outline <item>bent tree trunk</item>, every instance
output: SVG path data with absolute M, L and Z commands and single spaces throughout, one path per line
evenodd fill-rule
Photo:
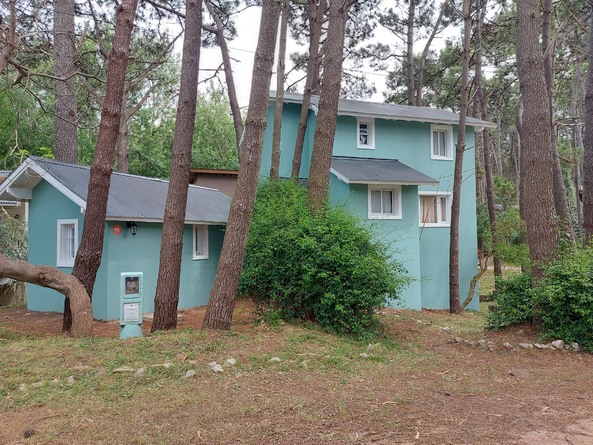
M 53 289 L 64 295 L 70 302 L 72 317 L 72 325 L 69 335 L 73 337 L 90 337 L 92 332 L 92 308 L 90 299 L 83 285 L 76 277 L 66 274 L 55 268 L 48 266 L 44 266 L 32 265 L 24 261 L 10 259 L 5 256 L 0 254 L 0 276 L 7 277 L 15 280 L 22 281 Z

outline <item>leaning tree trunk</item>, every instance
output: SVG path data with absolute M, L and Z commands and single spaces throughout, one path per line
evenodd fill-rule
M 283 0 L 280 28 L 280 33 L 278 57 L 277 71 L 276 94 L 273 127 L 272 150 L 270 176 L 270 180 L 277 180 L 279 176 L 281 145 L 282 115 L 284 100 L 284 87 L 285 65 L 287 35 L 289 8 L 289 0 Z
M 251 91 L 244 136 L 241 147 L 242 161 L 235 192 L 231 205 L 226 232 L 215 278 L 203 322 L 203 329 L 229 329 L 231 324 L 237 289 L 243 262 L 248 231 L 256 196 L 264 134 L 265 133 L 268 98 L 276 43 L 276 36 L 281 5 L 281 0 L 263 0 L 262 13 L 258 41 L 253 68 Z
M 308 205 L 311 210 L 318 211 L 325 207 L 327 201 L 329 185 L 329 179 L 339 100 L 342 73 L 343 51 L 346 25 L 349 17 L 348 12 L 353 2 L 334 1 L 330 2 L 329 14 L 328 33 L 325 45 L 324 75 L 314 136 L 314 141 L 310 165 L 308 192 Z
M 117 15 L 115 32 L 108 65 L 106 93 L 102 108 L 100 125 L 92 165 L 91 165 L 83 230 L 81 241 L 75 260 L 72 274 L 80 280 L 91 298 L 97 272 L 101 262 L 104 235 L 107 204 L 112 171 L 115 158 L 115 148 L 118 135 L 124 90 L 125 76 L 128 59 L 131 36 L 138 0 L 124 0 L 117 8 Z M 70 330 L 70 315 L 69 307 L 65 307 L 63 328 L 64 332 Z
M 526 224 L 532 271 L 534 285 L 543 277 L 544 267 L 555 255 L 557 251 L 559 238 L 558 225 L 554 203 L 553 186 L 550 114 L 542 56 L 539 46 L 539 15 L 540 0 L 523 0 L 517 3 L 516 26 L 516 48 L 520 90 L 524 109 L 522 119 L 521 142 L 521 173 L 522 211 Z
M 92 333 L 92 323 L 93 319 L 91 302 L 89 296 L 81 282 L 74 276 L 66 274 L 58 269 L 48 266 L 40 266 L 30 264 L 24 261 L 16 260 L 12 260 L 1 254 L 0 255 L 0 276 L 41 286 L 53 289 L 63 294 L 67 300 L 71 302 L 72 316 L 72 325 L 68 335 L 75 337 L 90 337 Z
M 202 11 L 202 0 L 187 0 L 186 5 L 185 31 L 183 48 L 180 87 L 173 143 L 173 150 L 170 179 L 163 221 L 159 271 L 154 302 L 154 316 L 151 331 L 173 329 L 177 327 L 177 310 L 179 295 L 184 226 L 191 162 L 192 144 L 195 122 L 201 37 Z
M 313 91 L 313 86 L 316 75 L 319 71 L 320 62 L 321 58 L 319 54 L 319 46 L 323 21 L 326 7 L 326 0 L 320 0 L 318 6 L 316 0 L 309 0 L 308 5 L 308 11 L 310 27 L 309 57 L 307 63 L 307 73 L 297 134 L 292 164 L 291 177 L 292 181 L 299 181 L 302 158 L 302 154 L 309 112 L 309 108 Z
M 468 80 L 469 74 L 470 43 L 471 31 L 470 0 L 463 0 L 462 9 L 462 13 L 464 24 L 462 58 L 462 72 L 460 89 L 461 93 L 458 133 L 458 139 L 455 152 L 454 177 L 451 210 L 450 239 L 449 264 L 449 300 L 451 313 L 460 313 L 461 311 L 459 292 L 459 226 L 461 195 L 461 191 L 463 179 L 462 175 L 463 157 L 465 149 L 466 122 L 467 116 L 469 96 L 469 84 Z
M 56 0 L 54 6 L 54 66 L 55 86 L 55 140 L 54 153 L 56 160 L 71 163 L 76 163 L 78 158 L 77 120 L 76 69 L 75 22 L 75 0 Z
M 585 242 L 591 242 L 593 239 L 593 32 L 591 32 L 589 41 L 588 56 L 589 63 L 588 68 L 585 101 L 585 132 L 583 142 L 584 149 L 583 170 L 583 225 L 585 237 Z M 591 24 L 593 30 L 593 6 Z

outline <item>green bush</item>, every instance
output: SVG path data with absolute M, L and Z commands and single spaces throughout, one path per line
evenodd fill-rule
M 365 227 L 352 215 L 341 208 L 332 207 L 317 215 L 310 214 L 306 204 L 306 189 L 289 182 L 281 181 L 264 184 L 260 186 L 250 229 L 239 292 L 252 296 L 258 305 L 274 310 L 285 320 L 309 320 L 317 322 L 323 329 L 340 334 L 352 334 L 359 337 L 367 337 L 375 332 L 378 324 L 374 309 L 385 305 L 389 299 L 396 299 L 402 288 L 409 282 L 402 264 L 390 258 L 386 246 L 374 240 L 369 228 Z
M 493 311 L 488 314 L 488 318 L 486 324 L 486 329 L 493 330 L 500 330 L 512 325 L 520 325 L 531 321 L 533 317 L 533 301 L 531 291 L 531 278 L 529 274 L 525 273 L 507 279 L 497 280 L 496 289 L 492 295 L 496 305 Z
M 542 323 L 541 332 L 544 337 L 555 339 L 561 339 L 567 342 L 578 342 L 583 348 L 593 351 L 593 246 L 583 249 L 574 249 L 566 251 L 560 259 L 550 264 L 546 269 L 544 278 L 533 291 L 534 300 L 537 304 L 537 311 Z

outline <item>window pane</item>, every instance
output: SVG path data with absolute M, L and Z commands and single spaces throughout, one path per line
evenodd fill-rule
M 393 191 L 389 190 L 383 190 L 382 192 L 383 208 L 383 213 L 386 214 L 393 214 Z
M 368 124 L 366 123 L 359 123 L 359 141 L 360 145 L 369 145 L 369 131 Z
M 447 222 L 447 203 L 448 199 L 445 197 L 441 197 L 440 200 L 440 218 L 441 222 Z
M 67 234 L 67 259 L 70 260 L 74 260 L 75 258 L 75 241 L 76 243 L 75 236 L 75 231 L 74 224 L 70 224 L 66 226 Z
M 194 254 L 196 255 L 200 255 L 200 249 L 199 244 L 200 246 L 200 240 L 199 233 L 200 231 L 198 226 L 194 226 Z
M 433 151 L 433 155 L 437 156 L 439 155 L 438 140 L 438 131 L 433 131 L 433 138 L 432 143 Z
M 445 157 L 447 156 L 446 141 L 446 133 L 443 131 L 439 131 L 439 155 Z
M 422 223 L 428 223 L 428 224 L 437 222 L 436 208 L 436 204 L 435 197 L 431 196 L 421 196 L 421 219 Z
M 371 193 L 371 213 L 375 213 L 380 214 L 381 212 L 381 191 L 379 190 L 372 190 Z

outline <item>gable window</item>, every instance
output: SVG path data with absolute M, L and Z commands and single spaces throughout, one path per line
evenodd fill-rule
M 401 219 L 401 188 L 398 186 L 369 186 L 368 207 L 368 215 L 369 219 Z
M 452 127 L 446 126 L 439 126 L 431 125 L 431 159 L 449 160 L 453 160 L 453 136 Z
M 449 227 L 450 225 L 451 194 L 447 193 L 436 194 L 424 193 L 419 195 L 420 201 L 420 226 L 429 226 Z
M 208 225 L 193 225 L 193 259 L 208 259 Z
M 362 149 L 374 149 L 375 142 L 374 139 L 374 119 L 367 119 L 357 118 L 357 148 Z
M 73 267 L 78 245 L 78 220 L 73 219 L 69 220 L 57 220 L 57 267 Z

